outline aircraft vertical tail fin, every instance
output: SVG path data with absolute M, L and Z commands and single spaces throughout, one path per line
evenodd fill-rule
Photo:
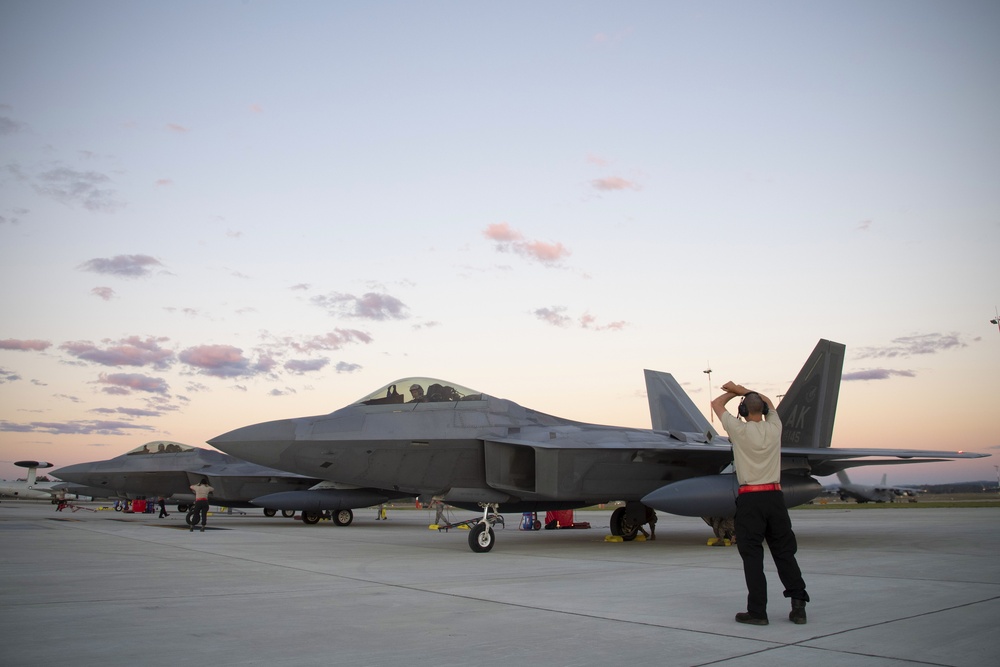
M 822 339 L 818 343 L 777 407 L 782 423 L 782 446 L 793 448 L 825 448 L 831 446 L 832 435 L 845 354 L 845 345 Z
M 704 435 L 708 441 L 719 434 L 704 417 L 687 394 L 680 386 L 671 374 L 648 370 L 644 370 L 652 426 L 653 430 Z

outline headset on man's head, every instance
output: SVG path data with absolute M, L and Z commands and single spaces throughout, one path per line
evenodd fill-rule
M 760 398 L 760 394 L 757 392 L 749 392 L 744 395 L 738 407 L 738 414 L 745 419 L 749 416 L 749 411 L 744 404 L 747 397 L 754 394 Z M 761 415 L 765 416 L 769 413 L 769 408 L 766 402 L 761 397 L 762 407 Z

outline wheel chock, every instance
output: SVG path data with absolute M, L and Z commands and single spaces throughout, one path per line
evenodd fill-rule
M 633 541 L 639 542 L 643 542 L 648 541 L 646 537 L 640 534 L 635 537 Z
M 604 539 L 605 542 L 616 543 L 620 543 L 625 541 L 621 536 L 610 535 L 606 535 Z
M 458 528 L 462 530 L 469 530 L 471 529 L 470 526 L 466 525 L 459 525 Z
M 713 537 L 707 541 L 707 546 L 713 546 L 728 547 L 733 545 L 730 539 Z
M 440 530 L 440 526 L 436 524 L 430 524 L 428 527 L 429 530 Z

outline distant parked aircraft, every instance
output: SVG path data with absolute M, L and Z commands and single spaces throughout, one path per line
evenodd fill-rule
M 140 497 L 151 499 L 161 496 L 177 503 L 182 512 L 195 501 L 189 486 L 207 478 L 214 491 L 209 500 L 214 504 L 236 507 L 248 507 L 250 499 L 278 492 L 309 489 L 322 480 L 257 465 L 219 452 L 170 441 L 152 441 L 112 459 L 71 465 L 53 471 L 52 475 L 67 482 L 98 490 L 103 496 L 132 499 Z M 266 508 L 265 512 L 271 516 L 276 512 Z
M 842 500 L 853 498 L 859 503 L 874 502 L 878 503 L 891 502 L 895 499 L 902 496 L 915 496 L 923 491 L 914 487 L 888 485 L 886 473 L 882 478 L 881 484 L 875 485 L 866 485 L 852 482 L 845 471 L 839 471 L 837 474 L 840 484 L 837 490 Z
M 41 461 L 34 461 L 26 460 L 14 462 L 16 466 L 27 468 L 28 472 L 25 480 L 18 480 L 12 481 L 0 480 L 0 496 L 22 499 L 35 499 L 56 501 L 78 499 L 78 495 L 69 493 L 56 482 L 47 482 L 37 481 L 37 468 L 53 468 L 53 463 Z

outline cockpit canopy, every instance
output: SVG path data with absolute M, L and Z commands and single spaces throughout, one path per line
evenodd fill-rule
M 151 454 L 174 453 L 192 451 L 194 447 L 171 441 L 152 441 L 127 452 L 126 455 L 142 455 Z
M 411 377 L 394 381 L 357 401 L 356 404 L 365 405 L 416 403 L 430 402 L 473 401 L 485 400 L 483 394 L 457 384 L 445 382 L 437 379 L 422 377 Z

